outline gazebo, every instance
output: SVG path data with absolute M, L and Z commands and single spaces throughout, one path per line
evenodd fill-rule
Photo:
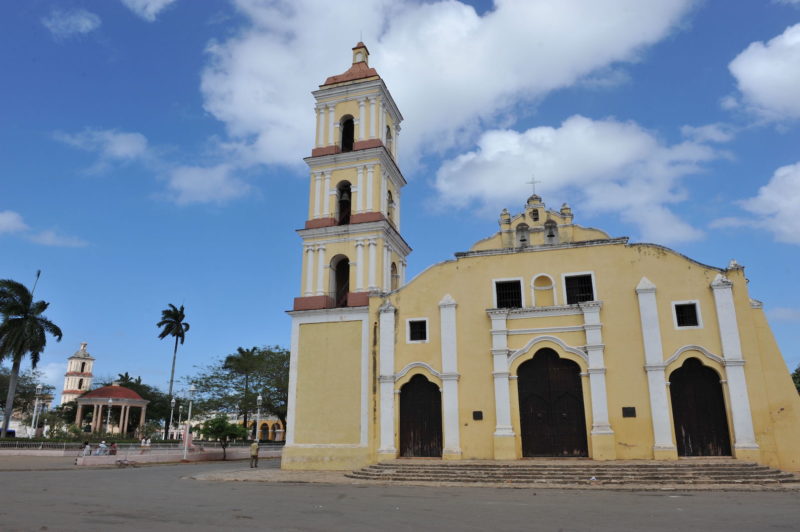
M 85 412 L 84 407 L 92 406 L 93 410 L 91 428 L 91 432 L 102 432 L 104 421 L 108 416 L 108 410 L 103 409 L 107 408 L 121 407 L 119 431 L 122 435 L 127 434 L 130 417 L 130 407 L 141 408 L 138 427 L 143 427 L 145 418 L 146 408 L 149 401 L 144 399 L 134 391 L 115 383 L 110 386 L 106 386 L 88 392 L 77 399 L 76 425 L 81 426 Z

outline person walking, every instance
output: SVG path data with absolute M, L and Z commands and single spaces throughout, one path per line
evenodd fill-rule
M 259 447 L 258 440 L 254 440 L 250 447 L 250 468 L 258 468 Z

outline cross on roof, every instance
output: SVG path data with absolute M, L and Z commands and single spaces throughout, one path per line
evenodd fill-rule
M 534 176 L 532 176 L 530 181 L 526 182 L 526 184 L 531 184 L 532 186 L 532 191 L 534 195 L 536 194 L 535 185 L 538 184 L 542 183 L 542 181 L 540 181 L 536 180 Z

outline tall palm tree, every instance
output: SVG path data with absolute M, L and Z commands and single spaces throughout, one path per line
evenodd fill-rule
M 40 355 L 46 346 L 46 333 L 52 334 L 59 342 L 62 338 L 62 330 L 41 314 L 49 307 L 49 302 L 33 300 L 33 293 L 20 283 L 12 280 L 0 280 L 0 314 L 2 318 L 0 325 L 0 360 L 7 358 L 12 359 L 12 366 L 2 428 L 0 436 L 5 438 L 13 410 L 13 405 L 21 363 L 26 353 L 30 355 L 31 364 L 34 369 L 38 363 Z
M 175 367 L 178 343 L 183 344 L 185 339 L 185 334 L 190 328 L 189 323 L 185 322 L 185 314 L 183 305 L 179 308 L 172 304 L 168 304 L 168 308 L 162 310 L 162 317 L 156 326 L 162 329 L 158 336 L 160 340 L 172 335 L 175 339 L 168 395 L 170 400 L 172 399 Z M 168 438 L 169 423 L 165 418 L 165 430 L 164 439 Z
M 223 367 L 230 372 L 243 377 L 243 393 L 240 405 L 244 420 L 244 427 L 247 428 L 248 411 L 249 401 L 248 403 L 249 385 L 251 376 L 259 367 L 263 365 L 263 360 L 257 347 L 253 347 L 249 349 L 238 347 L 236 353 L 227 356 L 224 361 Z

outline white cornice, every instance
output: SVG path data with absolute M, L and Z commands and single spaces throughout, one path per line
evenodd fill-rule
M 303 158 L 313 173 L 316 169 L 322 166 L 328 167 L 332 165 L 343 163 L 348 163 L 343 168 L 357 167 L 363 165 L 371 164 L 363 161 L 366 159 L 372 159 L 377 158 L 379 163 L 387 172 L 394 185 L 399 189 L 407 184 L 396 162 L 390 155 L 384 146 L 320 156 Z
M 399 124 L 403 119 L 402 115 L 386 85 L 382 79 L 371 80 L 329 87 L 323 87 L 311 93 L 319 103 L 337 103 L 348 100 L 353 99 L 353 92 L 357 95 L 362 92 L 369 89 L 377 89 L 383 97 L 387 109 L 393 116 L 395 123 Z M 319 101 L 324 98 L 324 102 Z
M 338 238 L 346 241 L 348 237 L 352 237 L 361 236 L 367 233 L 381 232 L 392 247 L 401 251 L 403 256 L 410 254 L 412 249 L 392 225 L 386 220 L 379 221 L 344 225 L 337 225 L 317 228 L 301 229 L 296 231 L 304 240 L 311 238 Z

